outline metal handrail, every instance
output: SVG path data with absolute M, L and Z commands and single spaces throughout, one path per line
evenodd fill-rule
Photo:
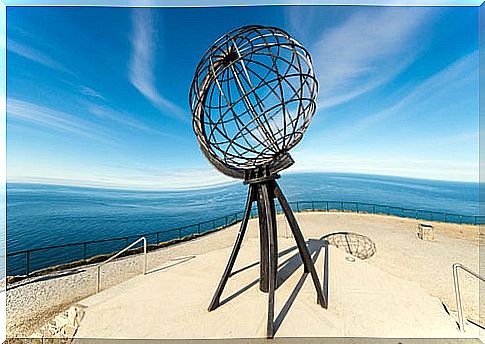
M 145 237 L 141 237 L 134 242 L 117 253 L 105 261 L 101 263 L 96 266 L 97 272 L 97 276 L 96 281 L 97 285 L 96 289 L 96 293 L 99 293 L 100 289 L 100 268 L 104 265 L 118 257 L 120 255 L 128 250 L 134 246 L 141 241 L 145 242 L 144 243 L 144 259 L 143 274 L 145 275 L 147 271 L 147 241 Z
M 328 207 L 322 208 L 315 207 L 315 204 L 321 203 L 330 204 L 336 203 L 347 205 L 352 204 L 357 206 L 370 206 L 414 212 L 419 212 L 443 216 L 451 216 L 460 218 L 460 222 L 444 221 L 450 223 L 462 224 L 465 223 L 461 221 L 463 217 L 473 218 L 474 222 L 468 222 L 465 224 L 479 224 L 478 219 L 485 219 L 485 216 L 477 215 L 466 215 L 453 213 L 439 212 L 422 209 L 418 209 L 404 208 L 386 205 L 360 202 L 350 201 L 317 201 L 299 201 L 289 202 L 289 204 L 299 209 L 299 204 L 312 204 L 312 211 L 329 211 Z M 7 256 L 11 256 L 31 252 L 72 246 L 113 241 L 125 239 L 127 237 L 114 237 L 105 239 L 57 245 L 14 251 L 16 252 L 7 253 Z M 216 221 L 224 220 L 227 222 L 228 218 L 233 217 L 237 218 L 243 212 L 235 212 L 230 214 L 201 222 L 180 227 L 172 228 L 167 230 L 145 233 L 140 235 L 146 236 L 174 232 L 189 228 L 198 226 Z M 352 211 L 350 210 L 344 210 L 342 205 L 341 205 L 339 209 L 333 209 L 331 210 L 344 211 Z M 367 212 L 361 209 L 352 212 L 359 213 L 365 213 Z M 370 214 L 380 214 L 380 212 L 373 210 Z M 407 218 L 411 218 L 422 219 L 416 216 L 413 217 L 404 216 Z M 298 211 L 304 211 L 308 209 L 296 210 Z
M 480 280 L 480 281 L 485 282 L 485 277 L 482 276 L 466 267 L 459 263 L 455 263 L 452 267 L 453 271 L 454 287 L 457 306 L 459 326 L 461 332 L 465 332 L 465 331 L 462 306 L 458 275 L 458 269 L 461 269 Z
M 403 208 L 370 203 L 359 202 L 312 200 L 314 201 L 303 201 L 289 202 L 294 211 L 331 211 L 333 210 L 363 213 L 393 215 L 402 217 L 426 220 L 437 220 L 441 217 L 444 222 L 458 223 L 478 224 L 485 223 L 485 216 L 475 215 L 463 215 L 451 213 L 433 212 L 428 210 Z M 68 247 L 80 247 L 83 253 L 83 258 L 86 262 L 88 258 L 88 246 L 92 244 L 125 240 L 128 245 L 128 239 L 143 236 L 148 238 L 152 236 L 156 237 L 156 244 L 160 243 L 160 235 L 167 233 L 175 233 L 174 238 L 181 239 L 185 237 L 181 234 L 187 229 L 194 229 L 187 235 L 200 235 L 214 230 L 221 229 L 240 221 L 243 212 L 235 212 L 228 215 L 184 226 L 155 232 L 139 233 L 133 236 L 112 238 L 99 240 L 65 244 L 34 248 L 7 253 L 7 259 L 21 255 L 25 255 L 25 275 L 29 276 L 31 272 L 30 260 L 31 254 L 35 252 Z M 254 208 L 251 214 L 253 217 L 257 216 L 257 212 Z M 206 223 L 213 226 L 204 226 L 209 228 L 202 228 Z M 281 212 L 278 208 L 276 212 Z M 45 268 L 47 265 L 39 268 Z

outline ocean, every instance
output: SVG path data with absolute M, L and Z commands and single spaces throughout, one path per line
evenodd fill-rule
M 201 189 L 169 191 L 140 191 L 19 183 L 7 184 L 7 253 L 50 246 L 121 237 L 134 237 L 140 234 L 180 227 L 230 214 L 243 210 L 247 189 L 241 182 L 227 185 Z M 372 203 L 397 207 L 467 215 L 479 215 L 479 183 L 472 183 L 439 181 L 383 176 L 336 173 L 287 173 L 278 181 L 289 201 L 338 201 Z M 30 271 L 55 263 L 64 262 L 82 253 L 67 252 L 64 248 L 62 253 L 51 251 L 36 251 L 34 257 L 30 257 Z M 7 274 L 19 274 L 25 267 L 26 256 L 19 255 L 7 259 Z M 123 247 L 121 242 L 119 247 L 92 248 L 89 255 Z

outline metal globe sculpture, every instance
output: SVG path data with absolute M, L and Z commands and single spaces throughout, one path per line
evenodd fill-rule
M 209 307 L 209 312 L 220 306 L 223 290 L 230 277 L 247 228 L 253 203 L 257 203 L 259 219 L 260 257 L 260 269 L 259 290 L 268 293 L 267 337 L 272 338 L 274 334 L 274 301 L 277 284 L 278 248 L 275 198 L 279 203 L 290 227 L 303 263 L 305 273 L 310 273 L 317 295 L 317 301 L 322 307 L 327 308 L 327 298 L 322 289 L 313 262 L 297 221 L 282 191 L 276 181 L 279 172 L 293 164 L 288 151 L 300 142 L 316 110 L 317 83 L 308 51 L 287 33 L 279 28 L 252 25 L 236 29 L 219 38 L 205 53 L 196 69 L 189 95 L 190 104 L 193 115 L 193 128 L 202 151 L 209 161 L 221 172 L 232 177 L 244 179 L 244 183 L 249 185 L 247 200 L 239 231 L 230 257 Z
M 193 127 L 203 153 L 216 168 L 227 175 L 238 178 L 244 178 L 249 171 L 266 165 L 274 174 L 291 165 L 292 161 L 288 153 L 302 138 L 315 112 L 318 85 L 314 73 L 309 53 L 304 47 L 283 30 L 273 27 L 247 26 L 232 31 L 221 37 L 208 49 L 197 67 L 190 92 L 190 103 L 193 114 Z

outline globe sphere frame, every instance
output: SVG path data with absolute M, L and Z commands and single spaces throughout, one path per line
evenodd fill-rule
M 288 152 L 300 142 L 315 112 L 318 86 L 309 52 L 285 31 L 276 27 L 251 25 L 233 30 L 221 37 L 206 51 L 196 69 L 189 95 L 189 100 L 193 116 L 193 128 L 202 151 L 212 165 L 225 174 L 234 178 L 247 179 L 255 170 L 264 169 L 273 175 L 294 163 Z

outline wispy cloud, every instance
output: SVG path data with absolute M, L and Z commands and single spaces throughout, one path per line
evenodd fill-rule
M 184 110 L 174 103 L 160 94 L 155 84 L 154 67 L 156 63 L 157 32 L 155 26 L 155 19 L 152 10 L 148 8 L 133 9 L 131 18 L 132 26 L 132 31 L 130 37 L 132 48 L 129 66 L 129 79 L 133 86 L 150 101 L 153 105 L 162 110 L 164 114 L 180 119 L 188 119 Z
M 405 114 L 404 109 L 412 105 L 415 109 L 420 102 L 438 99 L 435 103 L 438 107 L 442 102 L 440 100 L 444 93 L 454 89 L 457 90 L 476 79 L 477 81 L 479 64 L 478 59 L 478 51 L 466 55 L 447 67 L 422 82 L 395 104 L 383 110 L 360 119 L 356 121 L 345 131 L 340 132 L 338 136 L 342 139 L 357 134 L 374 125 L 398 114 Z
M 89 174 L 84 174 L 81 172 L 72 171 L 72 173 L 53 170 L 47 178 L 45 175 L 35 175 L 19 171 L 19 173 L 11 172 L 8 177 L 8 182 L 31 182 L 47 184 L 59 184 L 83 186 L 147 190 L 164 190 L 191 189 L 218 186 L 236 182 L 236 181 L 219 173 L 214 173 L 213 169 L 190 169 L 192 170 L 162 169 L 158 170 L 157 173 L 147 172 L 142 172 L 133 170 L 125 165 L 118 168 L 111 168 L 104 166 L 101 168 L 92 167 Z
M 299 163 L 292 169 L 300 171 L 325 171 L 382 174 L 433 179 L 474 181 L 478 181 L 478 142 L 479 138 L 478 127 L 478 105 L 477 103 L 476 124 L 477 131 L 471 130 L 453 132 L 453 127 L 445 133 L 438 131 L 430 131 L 429 135 L 414 137 L 406 143 L 405 148 L 401 147 L 402 140 L 398 139 L 390 143 L 388 147 L 393 147 L 395 156 L 379 157 L 379 153 L 374 152 L 370 153 L 363 152 L 359 157 L 347 154 L 317 153 L 312 148 L 303 148 L 295 153 L 295 158 Z M 450 95 L 455 95 L 461 90 L 469 89 L 473 82 L 478 88 L 478 50 L 464 56 L 428 78 L 419 83 L 392 105 L 380 111 L 358 119 L 324 136 L 324 140 L 333 144 L 348 142 L 352 138 L 354 143 L 356 135 L 365 133 L 369 129 L 384 125 L 399 118 L 416 115 L 418 110 L 430 107 L 439 112 L 444 120 L 447 114 L 446 109 L 450 106 Z M 467 150 L 460 154 L 460 161 L 452 154 L 443 154 L 441 158 L 436 157 L 436 147 L 440 147 L 438 151 L 446 153 L 449 147 L 455 148 L 459 144 L 466 144 Z M 320 137 L 316 137 L 312 145 L 306 147 L 321 146 Z M 430 149 L 435 152 L 434 156 L 427 153 Z M 364 139 L 361 144 L 365 147 L 368 142 Z M 427 155 L 436 158 L 424 158 Z M 443 103 L 443 98 L 449 101 Z
M 469 132 L 468 131 L 466 132 L 460 132 L 455 134 L 444 136 L 435 137 L 431 140 L 428 138 L 414 139 L 413 142 L 408 143 L 415 148 L 424 149 L 431 148 L 439 146 L 439 147 L 454 146 L 457 144 L 466 143 L 475 143 L 478 150 L 479 138 L 480 135 L 478 131 Z
M 130 128 L 138 130 L 150 131 L 152 129 L 140 121 L 135 119 L 123 112 L 117 111 L 111 108 L 97 104 L 85 102 L 86 107 L 90 113 L 101 118 L 109 119 L 109 120 Z
M 15 40 L 8 38 L 7 41 L 7 50 L 18 55 L 40 64 L 55 70 L 71 74 L 75 74 L 66 68 L 61 64 L 46 54 L 36 49 L 17 42 Z
M 390 81 L 414 61 L 420 47 L 416 40 L 418 33 L 425 23 L 430 21 L 430 13 L 424 8 L 408 8 L 404 9 L 394 8 L 373 8 L 373 10 L 361 10 L 353 14 L 343 23 L 324 32 L 320 38 L 310 47 L 320 85 L 319 96 L 319 109 L 323 109 L 343 103 L 372 90 Z M 300 18 L 300 24 L 304 18 Z
M 108 139 L 108 133 L 101 128 L 89 122 L 83 120 L 73 115 L 29 102 L 13 98 L 7 98 L 7 119 L 14 119 L 41 126 L 45 128 L 61 132 L 68 133 L 101 142 L 106 142 Z
M 168 136 L 173 138 L 177 138 L 177 136 L 168 134 L 166 133 L 151 127 L 135 118 L 130 114 L 124 111 L 119 111 L 107 106 L 94 103 L 87 101 L 83 101 L 84 104 L 89 112 L 97 117 L 106 119 L 113 122 L 117 123 L 127 128 L 137 131 L 142 131 L 166 137 Z
M 309 154 L 303 152 L 297 156 L 299 163 L 291 167 L 289 171 L 296 172 L 335 172 L 358 173 L 396 176 L 429 179 L 478 182 L 479 178 L 479 159 L 463 161 L 458 162 L 453 159 L 431 159 L 412 157 L 388 157 L 362 156 L 358 158 L 354 156 L 345 155 L 317 154 L 313 152 Z
M 79 85 L 78 88 L 79 92 L 84 95 L 90 97 L 102 99 L 105 99 L 104 96 L 94 89 L 90 87 L 83 85 Z

